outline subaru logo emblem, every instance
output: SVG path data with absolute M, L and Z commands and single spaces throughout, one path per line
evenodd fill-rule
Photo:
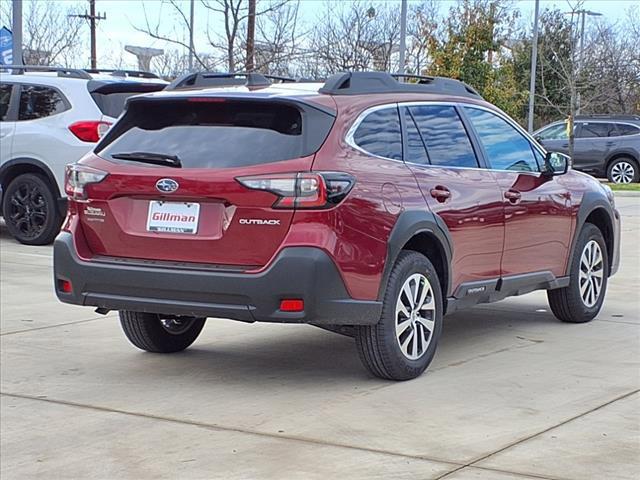
M 170 193 L 175 192 L 179 188 L 179 184 L 175 180 L 167 178 L 163 178 L 156 182 L 156 189 L 164 193 Z

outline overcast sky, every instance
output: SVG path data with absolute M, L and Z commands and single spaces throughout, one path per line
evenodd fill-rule
M 136 31 L 134 26 L 144 27 L 145 19 L 145 10 L 150 22 L 155 25 L 160 18 L 167 31 L 174 21 L 170 7 L 159 0 L 97 0 L 96 4 L 98 13 L 106 13 L 107 19 L 98 22 L 98 53 L 99 63 L 106 67 L 105 62 L 112 62 L 120 58 L 130 67 L 136 67 L 136 60 L 134 56 L 123 51 L 124 45 L 135 45 L 149 47 L 174 49 L 175 47 Z M 615 21 L 623 20 L 627 9 L 638 1 L 628 0 L 584 0 L 584 8 L 604 14 L 608 20 Z M 208 44 L 204 31 L 207 27 L 207 12 L 198 0 L 196 0 L 195 28 L 196 34 L 195 44 L 198 49 L 206 52 Z M 300 13 L 303 21 L 312 24 L 318 17 L 318 10 L 323 4 L 323 0 L 302 0 Z M 516 3 L 522 14 L 523 19 L 533 19 L 534 0 L 521 0 Z M 541 9 L 548 8 L 570 9 L 567 0 L 541 0 Z M 443 15 L 455 1 L 443 0 L 439 2 Z M 221 23 L 209 23 L 209 30 L 221 29 Z M 398 4 L 398 15 L 400 11 L 400 0 L 389 0 L 385 3 Z M 69 0 L 54 0 L 63 4 Z M 88 46 L 88 27 L 85 31 Z M 383 3 L 378 0 L 371 3 Z M 189 1 L 184 1 L 186 7 Z

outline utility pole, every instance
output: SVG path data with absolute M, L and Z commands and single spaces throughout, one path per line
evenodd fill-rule
M 402 0 L 401 5 L 401 16 L 400 29 L 399 52 L 399 66 L 398 73 L 402 74 L 405 73 L 405 62 L 406 40 L 407 14 L 407 0 Z M 421 72 L 416 72 L 419 74 Z
M 190 36 L 189 51 L 189 72 L 193 71 L 194 47 L 194 0 L 191 0 L 190 5 L 190 19 L 189 32 Z
M 23 65 L 22 39 L 22 26 L 23 22 L 22 15 L 22 0 L 13 0 L 12 7 L 12 65 Z
M 254 70 L 255 40 L 255 30 L 256 8 L 256 0 L 248 0 L 247 34 L 246 49 L 246 54 L 245 71 L 250 72 Z
M 91 69 L 97 69 L 97 59 L 96 36 L 96 21 L 106 19 L 106 14 L 100 14 L 96 15 L 95 6 L 95 0 L 89 0 L 89 5 L 90 7 L 89 14 L 85 13 L 86 14 L 72 15 L 69 16 L 81 18 L 89 20 L 90 27 L 91 43 Z
M 535 87 L 536 81 L 537 58 L 538 44 L 538 36 L 539 0 L 535 0 L 534 26 L 531 61 L 530 93 L 529 98 L 528 125 L 528 132 L 533 133 L 534 111 Z

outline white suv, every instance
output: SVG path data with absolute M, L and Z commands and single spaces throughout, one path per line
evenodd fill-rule
M 0 208 L 9 232 L 19 241 L 25 244 L 38 245 L 50 243 L 57 234 L 66 211 L 66 197 L 64 191 L 65 166 L 78 160 L 91 149 L 123 110 L 126 98 L 136 94 L 162 90 L 167 83 L 148 72 L 101 70 L 79 70 L 48 67 L 0 66 Z

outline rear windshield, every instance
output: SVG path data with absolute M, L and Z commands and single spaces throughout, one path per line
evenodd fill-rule
M 104 115 L 116 118 L 124 111 L 125 103 L 128 98 L 139 93 L 140 92 L 122 92 L 118 93 L 112 93 L 108 94 L 96 93 L 92 93 L 91 96 L 100 110 Z
M 310 107 L 272 102 L 233 101 L 219 99 L 194 99 L 190 101 L 137 101 L 132 103 L 124 117 L 115 126 L 96 150 L 100 156 L 116 162 L 124 161 L 113 157 L 119 154 L 141 152 L 179 157 L 182 168 L 222 168 L 248 166 L 302 157 L 315 153 L 324 141 L 333 123 L 333 116 Z

